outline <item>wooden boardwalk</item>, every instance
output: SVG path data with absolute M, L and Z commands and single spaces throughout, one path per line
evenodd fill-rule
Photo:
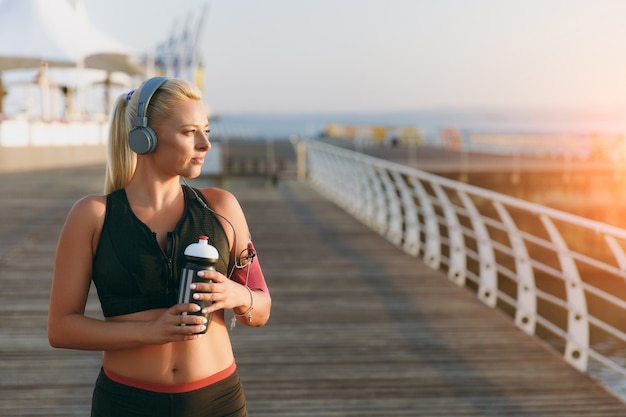
M 231 189 L 243 204 L 273 297 L 273 314 L 265 328 L 238 327 L 231 332 L 238 362 L 246 390 L 252 417 L 379 416 L 594 416 L 626 416 L 626 405 L 587 376 L 573 369 L 541 342 L 519 331 L 508 317 L 483 305 L 472 293 L 449 282 L 443 274 L 425 267 L 419 260 L 406 255 L 316 193 L 307 184 L 286 180 L 276 187 L 260 186 L 254 188 L 233 184 Z M 46 339 L 46 312 L 55 244 L 63 221 L 72 203 L 83 194 L 101 192 L 103 168 L 89 167 L 31 173 L 0 173 L 0 366 L 0 416 L 88 416 L 91 391 L 101 362 L 99 353 L 51 349 Z M 99 308 L 92 297 L 88 311 L 99 316 Z

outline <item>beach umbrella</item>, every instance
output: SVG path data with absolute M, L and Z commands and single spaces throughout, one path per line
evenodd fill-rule
M 132 75 L 144 75 L 145 71 L 132 50 L 94 27 L 89 20 L 82 0 L 0 0 L 0 71 L 47 67 L 51 68 L 56 67 L 82 69 L 100 69 L 108 73 L 120 72 Z
M 77 56 L 71 50 L 70 45 L 65 45 L 58 39 L 53 18 L 46 17 L 45 13 L 54 13 L 53 3 L 59 3 L 53 0 L 48 3 L 44 1 L 0 0 L 0 70 L 27 68 L 37 68 L 44 60 L 49 66 L 72 67 L 76 66 Z M 55 16 L 57 19 L 62 16 Z
M 81 66 L 87 68 L 102 69 L 110 72 L 118 71 L 130 74 L 141 74 L 145 72 L 132 50 L 94 27 L 89 20 L 82 0 L 0 0 L 0 70 L 27 68 L 38 68 L 43 61 L 50 67 L 72 67 Z

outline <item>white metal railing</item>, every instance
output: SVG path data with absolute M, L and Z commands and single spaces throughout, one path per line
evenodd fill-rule
M 405 166 L 315 141 L 303 141 L 298 145 L 306 148 L 306 173 L 310 181 L 320 192 L 409 254 L 421 257 L 428 266 L 445 271 L 450 279 L 460 286 L 472 287 L 481 301 L 492 307 L 500 308 L 509 314 L 524 332 L 541 337 L 562 353 L 566 361 L 583 372 L 588 372 L 590 366 L 598 366 L 621 379 L 626 378 L 626 369 L 618 357 L 626 351 L 626 253 L 626 230 L 448 179 Z

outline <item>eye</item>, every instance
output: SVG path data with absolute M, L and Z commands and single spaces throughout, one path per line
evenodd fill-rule
M 207 137 L 208 137 L 211 131 L 210 129 L 205 129 L 205 130 L 204 132 Z

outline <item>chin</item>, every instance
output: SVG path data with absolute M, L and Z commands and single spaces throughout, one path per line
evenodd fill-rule
M 191 179 L 196 178 L 200 176 L 202 172 L 200 168 L 196 169 L 194 169 L 182 175 L 185 177 Z

